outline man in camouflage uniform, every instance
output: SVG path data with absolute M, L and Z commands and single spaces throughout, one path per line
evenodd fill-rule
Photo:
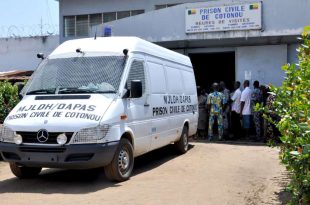
M 209 121 L 208 136 L 209 141 L 212 139 L 213 135 L 213 127 L 215 120 L 217 120 L 218 128 L 219 140 L 221 140 L 223 135 L 223 121 L 222 114 L 224 102 L 224 97 L 222 93 L 220 92 L 219 91 L 219 85 L 216 83 L 212 84 L 213 92 L 209 94 L 207 101 L 207 104 L 210 111 Z

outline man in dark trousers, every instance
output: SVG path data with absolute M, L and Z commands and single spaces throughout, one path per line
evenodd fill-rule
M 242 124 L 243 128 L 245 131 L 245 135 L 246 139 L 249 139 L 249 135 L 251 116 L 252 112 L 251 111 L 251 99 L 252 91 L 249 86 L 250 85 L 249 80 L 245 80 L 243 86 L 244 84 L 244 90 L 242 91 L 241 98 L 241 108 L 240 112 L 242 117 Z
M 234 88 L 235 90 L 231 98 L 232 102 L 231 120 L 232 126 L 233 138 L 236 139 L 240 138 L 241 136 L 241 126 L 240 119 L 241 101 L 240 102 L 241 98 L 240 82 L 238 81 L 236 81 L 234 85 Z
M 261 127 L 262 121 L 261 116 L 261 112 L 257 111 L 255 111 L 255 108 L 256 104 L 261 104 L 263 99 L 262 98 L 262 92 L 259 87 L 259 81 L 254 81 L 253 85 L 254 87 L 254 89 L 252 93 L 251 100 L 252 111 L 253 115 L 253 119 L 255 127 L 256 133 L 256 139 L 257 141 L 261 140 Z

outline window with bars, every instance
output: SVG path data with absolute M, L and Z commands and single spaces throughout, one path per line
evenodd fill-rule
M 175 4 L 169 4 L 155 5 L 155 10 L 157 10 L 170 7 L 175 6 L 180 4 L 181 3 L 177 3 Z
M 144 12 L 144 10 L 135 10 L 131 11 L 131 16 L 140 15 L 138 14 L 143 14 Z
M 92 27 L 98 25 L 102 23 L 102 14 L 100 13 L 98 14 L 93 14 L 89 15 L 89 19 L 90 27 Z
M 104 23 L 116 20 L 117 19 L 116 16 L 116 12 L 110 12 L 106 13 L 103 13 L 103 23 Z
M 87 15 L 78 15 L 80 16 L 76 16 L 76 36 L 88 36 L 89 26 L 89 16 Z
M 64 36 L 67 37 L 75 36 L 75 16 L 68 16 L 64 17 Z
M 124 56 L 99 56 L 97 57 L 81 57 L 67 58 L 45 59 L 39 66 L 25 86 L 23 91 L 32 92 L 38 90 L 48 90 L 53 93 L 58 92 L 62 92 L 63 94 L 78 93 L 82 93 L 88 90 L 95 93 L 111 92 L 113 93 L 117 91 L 119 87 L 124 69 Z
M 65 16 L 64 17 L 64 24 L 63 22 L 64 30 L 63 28 L 64 34 L 63 32 L 64 37 L 81 37 L 88 36 L 91 29 L 94 26 L 101 25 L 99 24 L 110 22 L 115 20 L 124 18 L 141 14 L 145 12 L 144 10 L 133 10 L 129 11 L 123 11 L 111 12 L 92 14 L 87 15 Z
M 130 17 L 130 11 L 120 11 L 118 12 L 117 13 L 117 19 L 122 19 L 123 18 Z
M 131 81 L 134 80 L 140 80 L 142 83 L 142 92 L 144 95 L 145 89 L 145 78 L 144 65 L 143 61 L 134 60 L 131 65 L 130 71 L 129 74 L 127 81 L 127 88 L 130 89 L 131 89 Z

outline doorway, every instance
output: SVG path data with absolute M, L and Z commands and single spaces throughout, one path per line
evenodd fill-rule
M 189 54 L 194 70 L 196 80 L 196 84 L 202 88 L 206 89 L 209 94 L 212 83 L 216 82 L 225 81 L 226 86 L 229 90 L 233 90 L 233 84 L 235 80 L 235 52 L 219 52 L 217 53 L 197 53 Z

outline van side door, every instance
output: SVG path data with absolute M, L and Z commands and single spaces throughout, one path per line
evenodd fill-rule
M 147 70 L 150 77 L 150 99 L 152 110 L 152 126 L 150 130 L 152 134 L 151 139 L 152 137 L 151 148 L 152 150 L 156 149 L 168 144 L 169 138 L 168 140 L 170 126 L 169 121 L 169 105 L 165 102 L 165 98 L 167 94 L 167 89 L 166 80 L 167 82 L 165 71 L 162 60 L 154 57 L 147 57 Z
M 148 103 L 148 87 L 147 78 L 145 70 L 145 64 L 143 59 L 135 58 L 131 60 L 130 68 L 128 76 L 125 87 L 127 90 L 131 90 L 131 80 L 140 80 L 142 83 L 142 97 L 138 98 L 133 98 L 127 97 L 127 104 L 126 113 L 128 118 L 127 122 L 128 127 L 130 127 L 134 133 L 134 142 L 135 155 L 139 155 L 145 153 L 149 151 L 151 142 L 150 135 L 149 131 L 151 126 L 151 109 Z

